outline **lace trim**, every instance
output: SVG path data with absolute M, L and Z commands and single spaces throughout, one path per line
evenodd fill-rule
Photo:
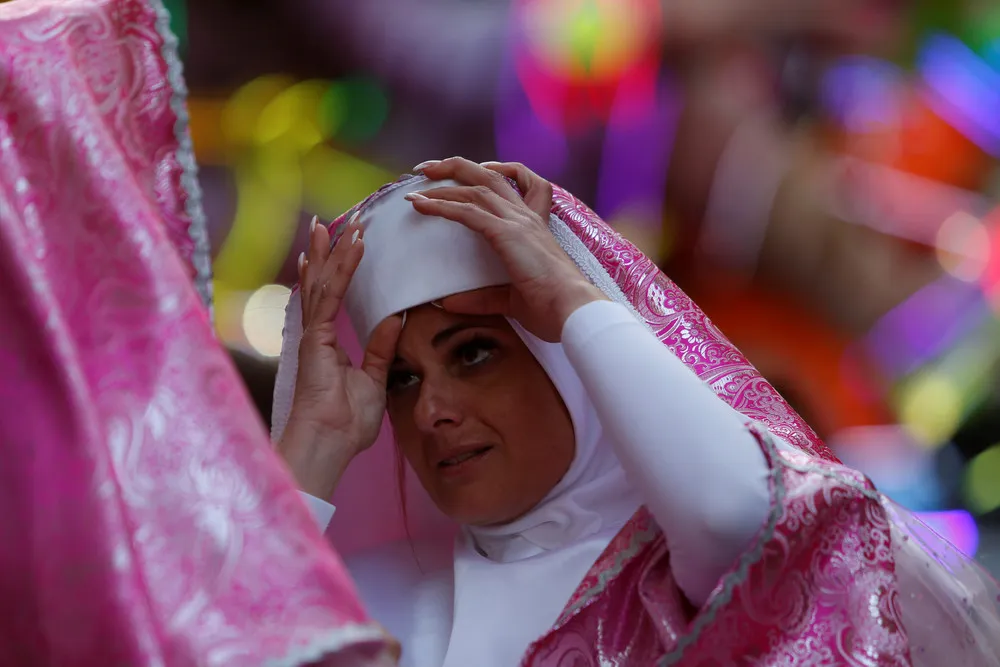
M 350 646 L 369 642 L 380 643 L 384 642 L 384 632 L 376 626 L 370 625 L 349 625 L 329 632 L 304 647 L 298 649 L 283 657 L 262 662 L 262 667 L 298 667 L 318 662 L 322 658 Z M 371 664 L 374 667 L 385 662 L 380 656 L 376 656 Z
M 575 602 L 566 609 L 550 632 L 556 631 L 603 592 L 611 581 L 621 573 L 627 563 L 640 553 L 641 547 L 653 540 L 661 531 L 654 521 L 650 518 L 650 526 L 645 530 L 637 531 L 627 548 L 619 552 L 616 556 L 614 565 L 599 574 L 597 583 L 587 591 Z
M 747 426 L 757 438 L 771 463 L 770 469 L 771 507 L 766 523 L 759 533 L 753 547 L 740 556 L 736 570 L 723 577 L 721 584 L 722 588 L 705 611 L 696 618 L 689 633 L 680 638 L 674 651 L 666 655 L 657 663 L 658 667 L 676 664 L 683 658 L 684 651 L 697 641 L 705 627 L 713 624 L 719 609 L 730 601 L 734 590 L 748 575 L 750 567 L 762 558 L 765 545 L 772 539 L 784 510 L 784 502 L 787 491 L 784 482 L 781 469 L 784 462 L 774 443 L 772 434 L 765 428 L 752 423 Z
M 680 639 L 674 651 L 666 655 L 657 663 L 658 667 L 677 664 L 683 657 L 684 651 L 697 641 L 704 628 L 713 624 L 719 609 L 730 601 L 735 588 L 746 579 L 750 567 L 760 560 L 766 543 L 772 539 L 783 510 L 784 501 L 787 493 L 782 473 L 783 467 L 805 474 L 818 474 L 850 487 L 867 497 L 881 503 L 881 495 L 869 487 L 833 470 L 811 465 L 800 465 L 788 460 L 780 454 L 774 442 L 775 435 L 761 425 L 752 422 L 749 427 L 759 440 L 771 464 L 770 476 L 772 492 L 772 506 L 765 526 L 759 534 L 754 546 L 740 557 L 737 568 L 722 579 L 721 589 L 704 612 L 698 616 L 689 633 Z
M 167 78 L 171 88 L 170 106 L 175 116 L 174 132 L 177 143 L 176 157 L 182 169 L 181 184 L 187 196 L 185 204 L 186 212 L 190 220 L 189 234 L 194 244 L 194 250 L 191 260 L 196 272 L 195 286 L 209 312 L 209 318 L 213 318 L 213 300 L 211 254 L 210 243 L 208 238 L 206 217 L 203 209 L 202 192 L 198 179 L 198 169 L 189 130 L 190 120 L 186 105 L 188 91 L 183 76 L 183 66 L 179 58 L 177 37 L 170 30 L 170 14 L 161 0 L 150 0 L 149 4 L 156 16 L 156 28 L 163 41 L 161 53 L 167 67 Z
M 655 334 L 646 319 L 641 316 L 638 311 L 613 278 L 589 250 L 581 239 L 571 230 L 567 224 L 554 214 L 550 214 L 549 228 L 561 246 L 591 283 L 600 289 L 604 294 L 615 302 L 626 307 L 638 321 L 649 330 Z

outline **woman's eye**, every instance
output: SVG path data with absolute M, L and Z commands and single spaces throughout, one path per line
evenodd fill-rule
M 388 392 L 394 392 L 403 390 L 413 386 L 420 380 L 415 374 L 405 371 L 391 371 L 387 379 L 387 383 L 386 387 Z
M 483 363 L 493 357 L 496 345 L 488 341 L 472 341 L 458 347 L 456 351 L 456 356 L 461 363 L 466 366 L 475 366 Z

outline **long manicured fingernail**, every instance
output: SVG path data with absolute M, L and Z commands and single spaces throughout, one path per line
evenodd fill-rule
M 353 214 L 348 222 L 348 225 L 352 225 L 357 221 L 360 216 L 361 212 L 360 208 L 358 211 L 357 211 Z
M 318 223 L 318 216 L 314 216 L 311 221 L 310 226 L 310 235 L 314 233 L 317 225 Z
M 491 167 L 500 166 L 501 164 L 500 162 L 494 161 L 486 161 L 488 162 L 484 162 L 480 163 L 480 166 L 488 168 Z
M 440 163 L 440 160 L 429 160 L 416 165 L 413 169 L 414 172 L 419 173 L 425 169 L 429 167 Z
M 358 241 L 360 234 L 361 229 L 356 229 L 353 233 L 351 239 L 351 244 L 353 245 Z
M 305 252 L 301 252 L 298 258 L 298 271 L 301 277 L 305 265 L 306 257 Z
M 404 310 L 402 314 L 401 320 L 401 329 L 406 326 L 405 325 L 408 311 Z
M 410 192 L 412 193 L 408 193 L 403 197 L 408 201 L 427 200 L 429 198 L 419 192 Z

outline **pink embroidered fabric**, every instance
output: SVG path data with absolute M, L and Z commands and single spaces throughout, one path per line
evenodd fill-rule
M 526 667 L 753 665 L 758 667 L 856 665 L 939 667 L 940 665 L 1000 666 L 1000 585 L 911 514 L 880 495 L 860 473 L 844 467 L 775 390 L 708 320 L 702 311 L 647 258 L 583 204 L 557 187 L 550 226 L 562 246 L 608 296 L 634 310 L 656 335 L 722 398 L 746 416 L 771 466 L 772 508 L 766 524 L 751 547 L 720 581 L 708 603 L 700 610 L 689 608 L 672 576 L 664 535 L 645 509 L 639 510 L 586 575 L 553 629 L 530 648 L 523 662 Z M 357 551 L 406 536 L 395 493 L 392 434 L 386 428 L 376 445 L 353 463 L 334 499 L 339 508 L 332 523 L 333 540 L 342 551 Z M 446 524 L 411 478 L 407 491 L 410 534 L 417 539 L 441 531 Z M 294 328 L 286 321 L 286 348 L 276 389 L 275 414 L 287 413 L 295 374 L 297 341 L 287 340 Z M 339 332 L 355 358 L 360 351 L 346 321 Z M 799 450 L 796 453 L 778 453 L 772 440 L 776 434 Z M 395 185 L 377 192 L 358 209 Z M 333 224 L 338 228 L 353 210 Z
M 262 426 L 225 352 L 214 339 L 206 306 L 208 270 L 198 195 L 183 106 L 183 84 L 166 14 L 160 3 L 137 0 L 15 0 L 0 7 L 0 350 L 0 665 L 116 666 L 159 667 L 323 664 L 348 666 L 381 664 L 382 634 L 367 620 L 338 558 L 324 542 L 288 474 L 270 448 Z

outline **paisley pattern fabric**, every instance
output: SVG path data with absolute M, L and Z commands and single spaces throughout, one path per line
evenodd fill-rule
M 183 110 L 183 88 L 165 12 L 160 4 L 134 0 L 17 0 L 0 7 L 0 349 L 0 665 L 108 666 L 381 665 L 382 632 L 368 622 L 339 560 L 322 539 L 289 476 L 269 446 L 263 428 L 228 357 L 214 339 L 206 306 L 208 257 Z
M 553 215 L 567 226 L 582 241 L 588 253 L 598 260 L 602 269 L 612 278 L 624 298 L 664 344 L 715 391 L 717 395 L 750 419 L 766 425 L 771 432 L 798 448 L 827 460 L 836 461 L 834 455 L 815 433 L 748 361 L 744 355 L 715 327 L 700 308 L 648 258 L 585 205 L 563 189 L 554 187 Z
M 840 464 L 827 447 L 690 299 L 651 262 L 572 195 L 556 187 L 550 228 L 587 276 L 613 299 L 633 308 L 654 334 L 731 405 L 746 416 L 771 465 L 772 510 L 756 542 L 721 580 L 709 602 L 700 610 L 691 609 L 673 579 L 664 536 L 647 511 L 642 508 L 616 537 L 578 587 L 553 629 L 530 649 L 523 662 L 526 667 L 678 665 L 703 667 L 719 665 L 860 665 L 937 667 L 947 660 L 954 664 L 1000 667 L 1000 586 L 986 572 L 924 526 L 917 518 L 879 494 L 863 475 Z M 796 453 L 778 452 L 772 441 L 775 434 L 796 447 Z
M 914 525 L 915 519 L 880 495 L 862 474 L 835 463 L 800 453 L 777 452 L 763 426 L 752 426 L 772 466 L 770 517 L 755 542 L 723 578 L 702 610 L 691 610 L 672 578 L 664 538 L 646 511 L 641 511 L 612 543 L 579 588 L 554 629 L 531 647 L 523 663 L 527 667 L 682 665 L 686 667 L 753 665 L 758 667 L 858 665 L 938 667 L 951 664 L 990 667 L 1000 664 L 1000 588 L 988 575 L 938 537 Z

